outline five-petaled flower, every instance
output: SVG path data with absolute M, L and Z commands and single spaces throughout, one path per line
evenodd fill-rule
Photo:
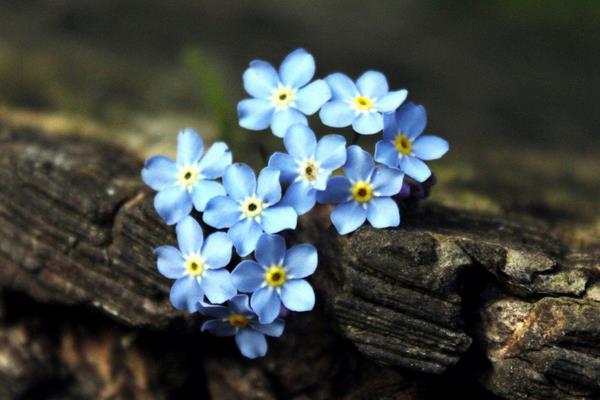
M 382 131 L 384 125 L 382 113 L 394 112 L 406 98 L 407 90 L 389 91 L 387 80 L 382 73 L 375 71 L 367 71 L 360 76 L 355 83 L 347 76 L 341 73 L 335 73 L 324 78 L 331 90 L 332 94 L 331 100 L 323 105 L 319 114 L 322 122 L 327 126 L 341 128 L 351 125 L 357 133 L 369 135 Z
M 289 128 L 284 138 L 284 144 L 289 154 L 277 152 L 272 155 L 269 161 L 269 166 L 276 168 L 281 171 L 280 181 L 284 184 L 290 184 L 283 197 L 281 204 L 291 205 L 300 216 L 312 209 L 316 201 L 316 192 L 326 188 L 327 180 L 333 171 L 341 167 L 346 161 L 346 139 L 340 135 L 327 135 L 317 142 L 314 132 L 305 125 L 297 124 Z
M 232 163 L 231 153 L 227 145 L 221 142 L 214 143 L 203 157 L 204 145 L 202 138 L 193 129 L 186 129 L 179 132 L 177 144 L 177 154 L 176 162 L 164 156 L 155 156 L 146 160 L 142 173 L 142 177 L 145 183 L 158 192 L 154 200 L 155 209 L 168 225 L 173 225 L 189 214 L 194 206 L 199 211 L 203 211 L 209 200 L 216 196 L 226 194 L 223 186 L 215 180 L 221 177 L 226 167 Z
M 446 140 L 439 137 L 430 135 L 421 135 L 425 128 L 427 121 L 426 112 L 424 106 L 407 103 L 401 107 L 394 113 L 386 114 L 384 124 L 384 139 L 376 143 L 375 160 L 391 167 L 398 167 L 407 175 L 419 182 L 423 182 L 431 176 L 430 168 L 421 160 L 433 160 L 441 158 L 448 150 L 449 146 Z
M 249 297 L 243 293 L 235 296 L 224 306 L 205 304 L 198 304 L 198 311 L 203 314 L 213 318 L 204 322 L 201 328 L 202 332 L 208 332 L 219 337 L 235 336 L 236 343 L 240 351 L 244 356 L 252 359 L 264 356 L 267 351 L 267 342 L 265 336 L 279 337 L 283 332 L 285 324 L 284 320 L 280 318 L 266 324 L 261 323 L 256 315 L 249 306 Z
M 402 187 L 403 175 L 400 170 L 383 166 L 375 166 L 372 156 L 354 144 L 347 149 L 347 161 L 344 167 L 345 176 L 336 176 L 329 179 L 326 190 L 317 194 L 317 200 L 321 203 L 338 204 L 331 214 L 331 219 L 338 232 L 343 235 L 358 229 L 367 219 L 373 227 L 382 228 L 398 226 L 400 222 L 400 216 L 398 206 L 391 197 L 399 193 Z
M 322 80 L 316 80 L 309 84 L 314 75 L 316 67 L 313 56 L 302 49 L 297 49 L 288 55 L 281 64 L 278 73 L 270 63 L 259 60 L 252 61 L 249 68 L 244 72 L 243 77 L 244 89 L 254 98 L 241 100 L 238 105 L 239 123 L 241 127 L 252 130 L 263 130 L 270 126 L 273 133 L 279 137 L 283 137 L 290 125 L 297 123 L 307 124 L 306 115 L 313 115 L 332 96 L 327 84 Z
M 279 314 L 282 302 L 287 309 L 293 311 L 308 311 L 313 309 L 315 301 L 315 295 L 311 286 L 304 278 L 314 273 L 318 263 L 318 255 L 314 246 L 307 244 L 296 245 L 287 250 L 285 241 L 282 236 L 265 234 L 260 237 L 256 247 L 255 257 L 257 262 L 250 260 L 243 260 L 232 272 L 232 281 L 240 292 L 251 293 L 251 305 L 262 323 L 269 323 L 275 320 Z
M 280 173 L 276 168 L 267 167 L 261 170 L 257 180 L 253 170 L 247 164 L 235 163 L 228 167 L 223 176 L 223 183 L 228 196 L 218 196 L 212 199 L 207 205 L 203 215 L 204 222 L 217 229 L 229 228 L 228 233 L 239 256 L 245 256 L 254 251 L 257 242 L 263 232 L 276 233 L 286 229 L 295 229 L 297 222 L 297 214 L 291 206 L 277 204 L 281 198 L 281 186 L 279 180 Z
M 222 303 L 232 298 L 237 292 L 233 284 L 229 273 L 225 267 L 229 264 L 232 254 L 232 243 L 224 232 L 216 232 L 210 235 L 204 240 L 202 229 L 193 217 L 187 216 L 176 225 L 176 231 L 179 249 L 172 246 L 162 246 L 154 250 L 158 257 L 157 264 L 159 270 L 166 278 L 177 279 L 171 289 L 170 300 L 176 309 L 186 309 L 190 312 L 195 311 L 197 303 L 203 301 L 205 296 L 213 303 Z

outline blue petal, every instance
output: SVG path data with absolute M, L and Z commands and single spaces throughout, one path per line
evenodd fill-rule
M 251 322 L 250 324 L 251 328 L 265 335 L 276 337 L 280 337 L 284 331 L 285 323 L 283 319 L 279 318 L 271 323 L 267 324 L 263 324 L 256 322 Z
M 270 126 L 275 109 L 271 101 L 263 99 L 244 99 L 238 103 L 237 110 L 239 121 L 239 125 L 243 128 L 251 130 L 262 130 L 267 128 Z
M 303 181 L 298 181 L 289 186 L 284 195 L 280 205 L 293 207 L 293 208 L 298 215 L 302 215 L 311 210 L 314 206 L 316 202 L 316 190 L 309 184 Z
M 194 129 L 184 129 L 178 133 L 177 148 L 177 156 L 176 160 L 178 165 L 184 165 L 196 163 L 202 156 L 204 148 L 203 141 L 199 134 Z
M 142 172 L 142 178 L 145 183 L 153 189 L 157 191 L 160 191 L 173 186 L 177 185 L 177 168 L 175 162 L 168 158 L 163 156 L 155 156 L 146 160 Z
M 185 275 L 185 262 L 179 250 L 172 246 L 162 246 L 154 249 L 154 254 L 158 256 L 157 262 L 157 266 L 160 273 L 164 276 L 171 279 L 178 279 Z
M 271 126 L 272 131 L 277 137 L 283 138 L 288 128 L 293 125 L 298 123 L 306 125 L 308 124 L 306 117 L 299 111 L 293 108 L 287 108 L 287 109 L 276 111 L 273 116 Z
M 303 279 L 294 279 L 286 282 L 281 289 L 281 301 L 285 307 L 292 311 L 302 312 L 311 310 L 314 308 L 315 300 L 315 294 L 313 289 L 309 283 Z
M 361 204 L 352 201 L 338 205 L 333 211 L 331 215 L 331 219 L 338 232 L 342 235 L 352 232 L 359 228 L 365 222 L 367 213 Z
M 198 165 L 200 172 L 206 179 L 216 179 L 222 177 L 226 168 L 232 163 L 232 154 L 227 144 L 220 142 L 216 142 L 208 149 L 207 153 L 203 156 Z
M 229 308 L 221 305 L 215 305 L 203 302 L 199 302 L 197 305 L 197 311 L 203 315 L 214 318 L 219 319 L 224 319 L 228 317 L 230 313 Z
M 225 189 L 221 183 L 215 181 L 205 180 L 201 180 L 196 183 L 192 190 L 191 197 L 195 208 L 199 211 L 204 211 L 209 201 L 214 198 L 220 196 L 225 196 L 226 194 Z
M 371 225 L 376 228 L 383 228 L 400 226 L 400 216 L 398 206 L 392 198 L 388 197 L 373 198 L 367 207 L 367 218 Z
M 365 71 L 357 80 L 356 85 L 361 95 L 371 98 L 379 98 L 388 93 L 389 89 L 387 81 L 383 73 L 376 71 Z
M 254 251 L 259 237 L 263 233 L 263 229 L 252 219 L 247 218 L 235 224 L 229 229 L 228 234 L 233 243 L 238 254 L 243 257 Z
M 315 190 L 316 191 L 322 191 L 326 189 L 328 182 L 330 175 L 331 177 L 332 171 L 324 168 L 320 168 L 318 173 L 317 178 L 313 183 L 312 181 L 312 186 Z
M 261 224 L 265 232 L 270 233 L 277 233 L 286 229 L 295 229 L 297 224 L 297 215 L 293 208 L 288 206 L 273 206 L 275 207 L 270 207 L 264 210 L 261 215 Z
M 300 48 L 288 54 L 282 63 L 279 69 L 279 74 L 283 83 L 293 88 L 301 87 L 307 84 L 313 77 L 316 69 L 314 57 L 305 50 Z
M 248 165 L 240 163 L 234 163 L 226 169 L 223 178 L 223 183 L 228 195 L 232 197 L 234 200 L 241 201 L 255 194 L 256 188 L 256 178 L 253 170 Z
M 347 177 L 341 176 L 335 176 L 328 180 L 326 191 L 320 192 L 317 193 L 317 201 L 322 204 L 336 204 L 347 201 L 351 195 L 351 184 Z
M 261 323 L 271 323 L 276 319 L 280 312 L 281 302 L 275 290 L 269 287 L 264 287 L 257 290 L 252 294 L 251 301 L 251 305 L 253 309 L 258 316 Z
M 351 125 L 356 116 L 355 112 L 351 106 L 347 102 L 335 100 L 325 103 L 322 107 L 319 113 L 320 118 L 323 124 L 327 126 L 339 128 L 345 127 Z
M 398 168 L 391 168 L 384 166 L 378 166 L 375 170 L 371 183 L 377 196 L 392 196 L 398 194 L 402 187 L 404 175 Z
M 424 135 L 419 137 L 414 141 L 412 149 L 417 157 L 423 160 L 433 160 L 441 158 L 448 150 L 449 148 L 448 142 L 440 137 L 428 135 Z
M 187 216 L 180 221 L 176 226 L 176 232 L 179 248 L 184 255 L 199 253 L 203 243 L 204 239 L 203 231 L 197 221 L 192 216 Z
M 398 134 L 399 132 L 396 120 L 396 113 L 392 112 L 392 113 L 383 113 L 384 122 L 383 135 L 385 140 L 393 142 Z
M 213 269 L 205 270 L 202 276 L 201 286 L 207 298 L 213 303 L 222 303 L 230 299 L 237 294 L 237 291 L 233 285 L 230 274 L 224 267 L 220 269 Z
M 267 349 L 267 343 L 265 337 L 262 333 L 249 329 L 240 329 L 234 338 L 241 353 L 246 357 L 252 359 L 266 355 Z
M 255 60 L 250 63 L 250 67 L 243 73 L 243 82 L 245 90 L 252 96 L 258 98 L 265 98 L 270 96 L 279 83 L 279 77 L 277 72 L 271 64 L 267 62 L 259 60 Z
M 256 247 L 255 256 L 258 263 L 265 267 L 269 267 L 273 265 L 278 265 L 283 262 L 286 252 L 286 244 L 284 238 L 279 235 L 263 234 L 259 239 Z
M 192 201 L 188 192 L 186 189 L 179 186 L 166 189 L 157 193 L 154 200 L 154 206 L 157 212 L 168 225 L 173 225 L 188 215 L 189 215 L 192 209 Z
M 379 133 L 383 128 L 383 118 L 381 114 L 376 112 L 370 112 L 359 115 L 352 124 L 353 129 L 358 133 L 365 135 L 369 135 Z
M 398 153 L 394 145 L 390 141 L 386 140 L 382 140 L 376 143 L 375 152 L 375 161 L 386 165 L 390 167 L 398 167 L 399 161 Z
M 330 134 L 321 138 L 318 143 L 316 148 L 315 159 L 319 162 L 321 167 L 332 171 L 343 166 L 346 161 L 346 139 L 340 135 Z
M 189 312 L 194 312 L 197 308 L 195 303 L 203 301 L 204 294 L 196 278 L 188 275 L 177 280 L 171 288 L 170 296 L 170 300 L 174 307 L 181 310 L 185 309 Z
M 238 264 L 232 272 L 231 277 L 234 286 L 241 292 L 251 293 L 259 289 L 264 282 L 265 278 L 265 271 L 263 267 L 255 261 L 249 260 L 244 260 Z
M 396 111 L 396 121 L 398 130 L 412 139 L 418 137 L 424 130 L 427 123 L 427 117 L 425 109 L 423 106 L 412 103 L 406 103 Z
M 232 243 L 226 233 L 222 232 L 216 232 L 209 235 L 204 242 L 201 253 L 207 264 L 210 269 L 221 268 L 227 266 L 231 260 L 232 252 Z
M 292 247 L 288 250 L 285 256 L 284 265 L 290 278 L 296 279 L 300 278 L 304 278 L 314 273 L 317 267 L 318 261 L 318 257 L 316 248 L 309 244 L 300 244 Z
M 259 173 L 256 192 L 258 197 L 266 203 L 271 205 L 277 203 L 281 198 L 281 186 L 279 180 L 280 173 L 278 169 L 270 167 L 265 167 Z
M 280 179 L 282 183 L 286 184 L 292 182 L 298 175 L 298 165 L 292 156 L 288 154 L 276 152 L 270 157 L 268 165 L 279 170 L 280 172 Z
M 225 321 L 213 319 L 214 320 L 208 320 L 203 323 L 201 327 L 201 332 L 207 332 L 213 335 L 220 337 L 224 337 L 233 336 L 236 334 L 237 330 L 234 326 L 229 323 Z
M 314 132 L 306 125 L 297 124 L 290 127 L 287 131 L 284 137 L 284 145 L 290 155 L 296 160 L 304 160 L 314 155 L 316 149 L 317 143 Z
M 357 88 L 353 81 L 347 76 L 341 73 L 333 73 L 326 77 L 325 80 L 331 90 L 333 100 L 338 100 L 347 101 L 348 99 L 356 97 L 359 93 Z
M 401 159 L 400 164 L 401 170 L 407 175 L 419 182 L 423 182 L 431 176 L 431 172 L 427 165 L 424 162 L 417 158 L 408 156 L 406 156 Z
M 368 181 L 374 169 L 374 162 L 370 154 L 355 144 L 347 148 L 347 160 L 344 169 L 346 175 L 353 181 Z
M 220 229 L 231 227 L 241 219 L 242 215 L 239 203 L 229 197 L 219 196 L 210 200 L 205 208 L 203 215 L 203 221 L 207 224 L 215 228 Z
M 254 314 L 250 306 L 249 299 L 248 295 L 244 294 L 238 294 L 231 299 L 228 304 L 232 311 L 236 313 L 247 314 Z M 233 280 L 233 275 L 232 278 Z
M 408 92 L 404 90 L 390 92 L 384 95 L 376 101 L 375 106 L 378 111 L 386 113 L 393 112 L 403 103 L 407 96 Z
M 316 80 L 298 91 L 295 98 L 296 107 L 303 113 L 307 115 L 311 115 L 317 112 L 321 106 L 327 102 L 331 97 L 331 92 L 327 83 L 323 80 Z

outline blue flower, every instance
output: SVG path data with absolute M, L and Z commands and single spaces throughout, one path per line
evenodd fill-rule
M 259 60 L 252 61 L 249 68 L 243 74 L 244 89 L 254 98 L 242 100 L 238 105 L 239 123 L 241 127 L 252 130 L 263 130 L 270 126 L 273 133 L 279 137 L 284 137 L 288 127 L 295 123 L 308 124 L 305 115 L 313 115 L 332 96 L 327 84 L 322 80 L 316 80 L 309 84 L 315 73 L 315 62 L 313 56 L 302 49 L 297 49 L 288 55 L 281 64 L 278 73 L 270 63 Z
M 403 174 L 397 169 L 380 166 L 376 167 L 370 154 L 364 151 L 358 146 L 354 145 L 349 147 L 347 151 L 347 161 L 344 167 L 345 176 L 336 176 L 329 179 L 326 191 L 317 193 L 317 200 L 321 203 L 328 203 L 339 204 L 332 212 L 331 219 L 338 232 L 342 235 L 349 233 L 359 228 L 368 219 L 372 226 L 378 228 L 392 227 L 400 225 L 400 216 L 398 206 L 391 197 L 399 193 L 403 182 Z
M 332 97 L 330 101 L 323 105 L 319 114 L 323 123 L 328 126 L 339 128 L 351 125 L 356 132 L 367 135 L 378 133 L 383 129 L 383 120 L 382 113 L 388 113 L 396 110 L 405 99 L 407 95 L 407 90 L 389 91 L 387 80 L 382 73 L 375 71 L 368 71 L 359 77 L 355 84 L 348 76 L 340 73 L 334 73 L 325 78 L 332 92 Z
M 324 190 L 331 172 L 340 167 L 346 162 L 346 141 L 344 137 L 339 135 L 326 135 L 317 143 L 314 132 L 308 126 L 297 124 L 289 128 L 284 138 L 284 144 L 289 154 L 277 152 L 272 155 L 269 161 L 269 166 L 276 168 L 281 172 L 280 179 L 283 184 L 290 184 L 284 195 L 281 204 L 292 206 L 300 216 L 313 208 L 316 201 L 316 194 L 318 190 Z
M 235 341 L 240 351 L 244 356 L 252 359 L 264 356 L 267 351 L 267 343 L 264 335 L 279 337 L 283 332 L 285 324 L 284 319 L 276 319 L 272 322 L 267 324 L 260 323 L 256 315 L 250 308 L 248 296 L 244 294 L 240 294 L 235 296 L 228 302 L 227 306 L 223 306 L 203 304 L 198 304 L 198 310 L 203 314 L 213 318 L 204 322 L 201 328 L 202 332 L 208 332 L 216 336 L 225 337 L 235 335 Z
M 286 229 L 295 229 L 297 221 L 297 215 L 292 207 L 277 204 L 281 198 L 281 188 L 279 180 L 280 173 L 276 168 L 267 167 L 261 170 L 257 180 L 253 171 L 247 164 L 235 163 L 228 167 L 224 174 L 223 181 L 228 196 L 219 196 L 212 199 L 208 204 L 203 215 L 204 222 L 217 229 L 229 228 L 228 234 L 240 256 L 245 256 L 254 251 L 257 242 L 263 232 L 276 233 Z
M 282 236 L 264 234 L 260 238 L 256 247 L 255 257 L 257 261 L 247 260 L 242 261 L 232 272 L 232 281 L 240 292 L 251 293 L 251 305 L 262 323 L 271 323 L 279 314 L 282 302 L 287 309 L 293 311 L 308 311 L 313 309 L 315 301 L 315 295 L 311 286 L 304 278 L 314 273 L 318 262 L 317 252 L 313 245 L 305 244 L 296 245 L 286 251 L 285 241 Z
M 422 160 L 435 160 L 443 156 L 449 149 L 448 143 L 443 139 L 436 136 L 426 135 L 420 136 L 424 130 L 427 122 L 426 110 L 423 106 L 408 103 L 399 108 L 395 113 L 391 113 L 385 116 L 384 131 L 384 139 L 376 143 L 375 160 L 391 167 L 398 167 L 407 175 L 419 182 L 423 182 L 430 177 L 431 171 Z
M 177 280 L 171 289 L 170 300 L 176 309 L 186 309 L 190 312 L 194 312 L 197 302 L 203 301 L 205 295 L 212 303 L 222 303 L 232 298 L 237 292 L 232 283 L 230 274 L 225 268 L 230 261 L 232 254 L 232 243 L 225 233 L 217 232 L 210 235 L 204 241 L 202 229 L 196 220 L 189 215 L 176 225 L 176 230 L 179 249 L 172 246 L 162 246 L 156 249 L 154 253 L 158 256 L 157 265 L 160 273 L 168 278 Z
M 214 143 L 203 157 L 204 147 L 202 138 L 192 128 L 178 132 L 177 156 L 175 161 L 163 156 L 155 156 L 146 160 L 142 173 L 142 178 L 147 185 L 158 192 L 154 200 L 154 206 L 159 215 L 170 225 L 175 224 L 190 213 L 193 207 L 202 212 L 209 200 L 216 196 L 225 194 L 224 186 L 213 180 L 221 177 L 226 167 L 232 163 L 232 157 L 228 146 L 221 142 Z

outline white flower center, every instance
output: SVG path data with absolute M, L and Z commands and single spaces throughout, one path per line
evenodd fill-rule
M 271 99 L 273 104 L 277 110 L 281 110 L 286 109 L 292 105 L 295 99 L 296 91 L 292 88 L 288 86 L 282 86 L 275 89 L 272 94 Z
M 310 183 L 314 183 L 317 179 L 319 174 L 320 164 L 314 160 L 308 159 L 301 162 L 299 166 L 299 174 L 301 178 Z
M 254 195 L 247 198 L 241 203 L 241 210 L 244 215 L 248 218 L 252 218 L 259 217 L 264 209 L 265 205 L 262 200 Z
M 189 189 L 189 188 L 193 187 L 200 177 L 200 172 L 198 166 L 195 164 L 190 164 L 179 168 L 178 173 L 178 184 L 181 186 Z

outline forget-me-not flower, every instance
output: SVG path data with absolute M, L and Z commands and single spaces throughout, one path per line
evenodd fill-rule
M 257 242 L 263 232 L 276 233 L 286 229 L 295 229 L 297 222 L 297 214 L 291 206 L 277 204 L 281 198 L 281 186 L 279 181 L 280 171 L 274 168 L 268 167 L 261 170 L 257 180 L 254 172 L 247 164 L 235 163 L 228 167 L 223 176 L 223 183 L 228 196 L 219 196 L 212 199 L 208 204 L 203 215 L 203 220 L 209 225 L 218 229 L 229 228 L 228 233 L 239 256 L 245 256 L 254 251 Z
M 341 73 L 335 73 L 324 78 L 331 90 L 332 94 L 331 100 L 322 106 L 319 114 L 323 123 L 328 126 L 340 128 L 351 125 L 357 133 L 368 135 L 380 132 L 383 128 L 383 118 L 382 113 L 388 113 L 396 110 L 407 97 L 407 90 L 389 91 L 387 80 L 381 72 L 373 71 L 367 71 L 360 76 L 355 83 L 347 76 Z
M 309 84 L 314 75 L 316 67 L 314 57 L 303 49 L 297 49 L 288 55 L 282 63 L 278 71 L 268 62 L 257 60 L 252 61 L 249 68 L 244 72 L 243 77 L 244 88 L 253 98 L 245 99 L 238 103 L 239 123 L 241 127 L 252 130 L 263 130 L 270 126 L 273 133 L 279 137 L 284 137 L 288 127 L 295 123 L 308 124 L 305 115 L 313 115 L 332 96 L 327 84 L 322 80 L 316 80 Z
M 336 176 L 329 179 L 326 190 L 317 194 L 317 200 L 321 203 L 330 203 L 337 204 L 331 215 L 331 219 L 338 232 L 342 235 L 352 232 L 360 227 L 367 219 L 373 227 L 380 228 L 399 226 L 400 222 L 400 217 L 398 205 L 391 197 L 399 193 L 402 187 L 403 175 L 400 170 L 383 166 L 375 166 L 373 159 L 370 154 L 362 150 L 359 146 L 353 145 L 347 149 L 347 161 L 344 167 L 345 176 Z
M 421 135 L 425 128 L 427 121 L 426 112 L 424 106 L 408 103 L 399 108 L 396 112 L 385 116 L 384 127 L 384 139 L 376 143 L 375 160 L 391 167 L 398 167 L 407 175 L 419 182 L 423 182 L 429 178 L 431 174 L 430 168 L 421 160 L 433 160 L 441 158 L 448 150 L 449 146 L 447 141 L 439 137 L 430 135 Z
M 154 250 L 158 257 L 157 264 L 160 273 L 169 279 L 177 279 L 170 291 L 170 300 L 176 309 L 186 309 L 190 312 L 194 312 L 197 303 L 203 301 L 205 295 L 212 303 L 222 303 L 232 298 L 237 292 L 232 283 L 229 271 L 225 268 L 230 261 L 232 254 L 232 243 L 224 232 L 216 232 L 210 235 L 204 240 L 202 228 L 192 216 L 187 216 L 176 225 L 176 232 L 179 249 L 172 246 L 162 246 Z
M 307 244 L 296 245 L 287 250 L 285 241 L 282 236 L 265 234 L 260 237 L 256 247 L 255 257 L 257 262 L 250 260 L 244 260 L 232 271 L 232 281 L 240 292 L 251 293 L 251 305 L 262 323 L 269 323 L 275 320 L 280 313 L 281 303 L 288 309 L 292 311 L 309 311 L 313 309 L 315 301 L 315 295 L 311 286 L 304 278 L 314 273 L 318 262 L 317 252 L 314 246 Z
M 297 123 L 289 128 L 284 138 L 284 144 L 289 154 L 277 152 L 272 155 L 269 161 L 269 166 L 276 168 L 281 172 L 280 181 L 285 184 L 290 184 L 283 197 L 281 204 L 291 205 L 300 216 L 312 209 L 316 201 L 316 194 L 318 190 L 325 190 L 327 181 L 333 170 L 341 167 L 346 161 L 346 139 L 340 135 L 327 135 L 317 142 L 314 132 L 307 126 Z
M 154 206 L 159 215 L 170 225 L 175 224 L 190 213 L 193 207 L 202 212 L 209 200 L 216 196 L 226 194 L 223 186 L 215 180 L 221 177 L 226 167 L 232 163 L 232 156 L 227 144 L 220 142 L 214 143 L 203 157 L 204 145 L 202 138 L 193 129 L 186 129 L 179 132 L 177 143 L 177 156 L 175 161 L 163 156 L 155 156 L 146 160 L 142 173 L 142 178 L 147 185 L 158 192 L 154 200 Z
M 252 359 L 264 356 L 267 351 L 267 342 L 265 336 L 279 337 L 283 332 L 285 324 L 284 320 L 279 318 L 267 324 L 260 323 L 257 316 L 252 310 L 249 305 L 249 299 L 247 295 L 243 294 L 239 294 L 230 299 L 226 306 L 202 304 L 198 304 L 198 311 L 205 315 L 213 318 L 204 322 L 201 328 L 202 332 L 207 332 L 220 337 L 235 336 L 236 343 L 240 351 L 244 356 Z

